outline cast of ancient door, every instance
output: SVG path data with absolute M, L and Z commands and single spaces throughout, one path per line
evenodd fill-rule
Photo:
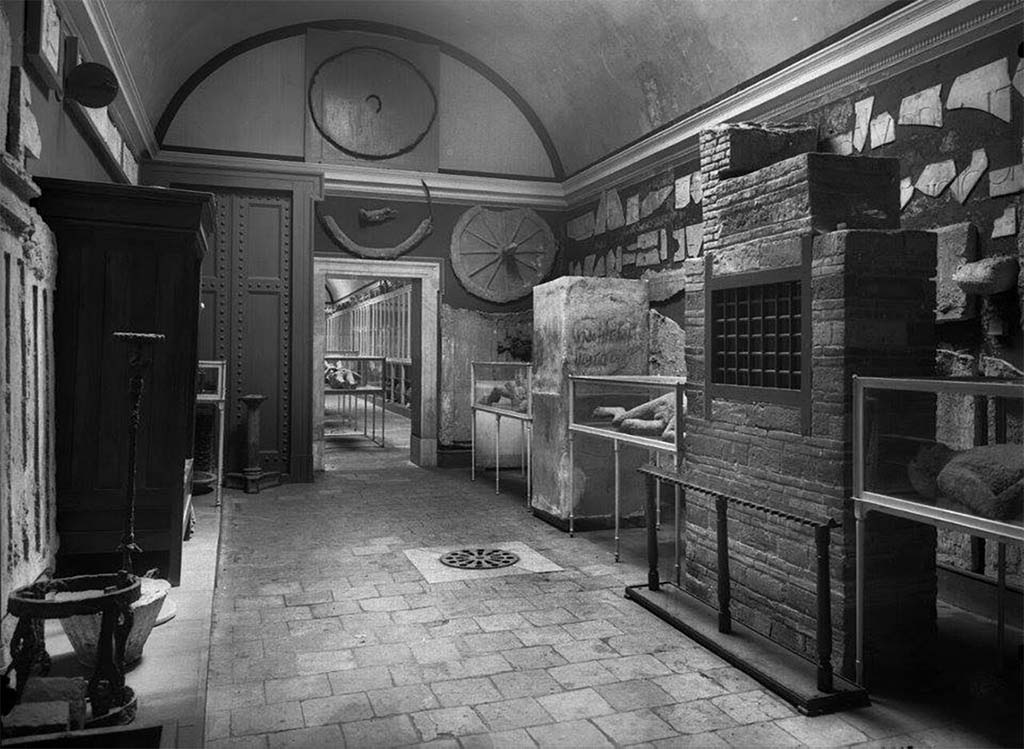
M 227 361 L 228 421 L 225 455 L 225 471 L 238 471 L 244 466 L 245 408 L 238 397 L 254 392 L 268 396 L 261 409 L 261 465 L 266 470 L 289 473 L 291 328 L 291 196 L 287 193 L 214 189 L 216 205 L 216 224 L 211 250 L 203 260 L 201 289 L 204 308 L 200 315 L 199 359 L 223 359 Z M 192 188 L 210 192 L 210 186 Z

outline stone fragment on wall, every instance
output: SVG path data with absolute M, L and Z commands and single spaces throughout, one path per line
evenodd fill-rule
M 1024 97 L 1024 60 L 1018 60 L 1017 66 L 1012 81 L 1013 87 Z
M 582 275 L 588 277 L 593 276 L 594 262 L 595 258 L 593 254 L 589 254 L 584 258 L 583 265 L 583 270 Z
M 960 266 L 953 274 L 953 280 L 965 293 L 981 296 L 990 296 L 1012 289 L 1017 285 L 1018 259 L 1014 256 L 997 256 L 966 263 Z
M 653 375 L 686 377 L 685 348 L 685 332 L 678 323 L 655 310 L 649 312 L 649 329 L 650 345 L 649 374 Z M 682 277 L 683 270 L 669 272 Z M 653 280 L 649 285 L 649 289 L 653 287 Z
M 695 258 L 700 257 L 704 239 L 704 222 L 685 227 L 686 253 L 687 258 Z
M 941 83 L 905 97 L 901 101 L 897 124 L 904 125 L 917 125 L 933 127 L 942 127 L 943 122 L 942 113 L 942 104 L 940 98 Z
M 915 190 L 913 182 L 909 176 L 901 180 L 900 185 L 900 204 L 901 210 L 905 208 L 913 196 Z
M 957 176 L 955 163 L 951 160 L 928 164 L 922 171 L 915 184 L 917 190 L 931 197 L 938 197 Z
M 690 192 L 691 200 L 696 204 L 700 204 L 703 199 L 703 190 L 704 186 L 703 177 L 700 172 L 696 172 L 691 175 L 690 184 Z
M 588 212 L 570 220 L 566 226 L 567 235 L 571 240 L 580 241 L 588 239 L 594 235 L 595 225 L 595 213 L 589 210 Z
M 617 190 L 611 189 L 603 192 L 596 212 L 594 234 L 599 235 L 608 230 L 613 230 L 624 226 L 625 220 L 622 204 Z
M 968 222 L 936 228 L 937 244 L 936 300 L 936 320 L 940 322 L 965 320 L 973 318 L 977 315 L 975 301 L 972 296 L 967 295 L 953 279 L 954 273 L 966 263 L 977 260 L 977 234 L 974 225 Z
M 626 225 L 631 225 L 635 223 L 639 220 L 640 202 L 639 195 L 636 194 L 628 196 L 626 203 L 626 216 L 625 221 Z
M 27 73 L 24 68 L 16 66 L 10 69 L 10 84 L 9 111 L 7 117 L 8 130 L 7 135 L 7 150 L 19 164 L 24 164 L 27 157 L 39 159 L 42 154 L 42 142 L 36 118 L 32 108 L 31 85 Z
M 640 209 L 640 217 L 645 218 L 651 215 L 663 205 L 673 190 L 673 185 L 669 185 L 653 190 L 644 197 Z
M 595 259 L 593 271 L 593 275 L 597 277 L 603 277 L 607 275 L 606 255 L 601 255 Z
M 863 149 L 868 137 L 869 133 L 871 115 L 874 101 L 874 96 L 856 102 L 854 106 L 855 112 L 855 124 L 853 132 L 853 146 L 859 152 Z
M 946 109 L 970 108 L 985 111 L 1006 122 L 1011 122 L 1011 107 L 1010 103 L 1011 85 L 1006 58 L 1002 58 L 986 65 L 958 76 L 953 82 L 947 95 Z
M 690 192 L 690 183 L 691 175 L 688 174 L 675 180 L 675 194 L 674 207 L 677 209 L 685 208 L 689 204 L 691 199 Z
M 953 196 L 961 204 L 965 203 L 970 193 L 978 182 L 988 166 L 988 158 L 984 148 L 973 150 L 971 162 L 964 170 L 959 173 L 953 182 L 950 189 Z
M 871 150 L 886 144 L 896 141 L 895 127 L 895 123 L 890 113 L 886 111 L 871 120 L 870 124 Z
M 1015 235 L 1017 231 L 1017 217 L 1016 206 L 1010 205 L 1005 208 L 1003 214 L 995 219 L 991 236 L 992 239 Z
M 989 171 L 990 197 L 995 197 L 1017 193 L 1024 190 L 1024 165 L 1020 164 L 1001 169 Z
M 673 238 L 676 243 L 676 250 L 673 256 L 673 262 L 680 262 L 686 259 L 687 248 L 686 237 L 686 226 L 679 229 L 673 230 Z
M 668 239 L 667 230 L 661 229 L 659 232 L 659 257 L 662 262 L 666 261 L 668 258 Z

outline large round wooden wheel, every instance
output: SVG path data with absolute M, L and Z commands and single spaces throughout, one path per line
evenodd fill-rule
M 470 209 L 460 218 L 453 231 L 451 246 L 451 259 L 455 273 L 466 289 L 475 295 L 492 302 L 508 302 L 524 296 L 552 270 L 557 250 L 553 233 L 542 217 L 532 210 L 523 208 L 504 211 L 493 211 L 478 206 Z

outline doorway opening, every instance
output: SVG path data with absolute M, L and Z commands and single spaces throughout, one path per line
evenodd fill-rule
M 440 290 L 440 263 L 428 261 L 368 260 L 320 255 L 314 257 L 314 330 L 313 437 L 315 470 L 343 469 L 356 450 L 366 459 L 376 450 L 382 460 L 394 459 L 396 449 L 420 467 L 437 465 L 438 297 Z

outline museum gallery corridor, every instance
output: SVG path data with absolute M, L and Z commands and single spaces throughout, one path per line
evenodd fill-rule
M 424 471 L 407 462 L 403 448 L 347 451 L 343 468 L 320 475 L 315 484 L 282 486 L 254 495 L 226 493 L 211 639 L 206 725 L 207 747 L 372 747 L 427 743 L 440 746 L 596 746 L 644 743 L 657 746 L 907 746 L 987 746 L 993 739 L 952 725 L 953 716 L 876 699 L 873 707 L 810 719 L 802 716 L 751 680 L 622 596 L 624 585 L 644 580 L 644 569 L 628 562 L 613 565 L 611 552 L 582 537 L 571 538 L 527 514 L 519 496 L 494 494 L 490 480 L 469 481 L 466 469 Z M 429 583 L 405 551 L 434 547 L 502 546 L 527 547 L 562 570 L 537 573 L 472 572 L 482 579 L 460 580 L 461 570 L 449 570 L 446 581 Z M 445 574 L 424 566 L 430 580 Z

